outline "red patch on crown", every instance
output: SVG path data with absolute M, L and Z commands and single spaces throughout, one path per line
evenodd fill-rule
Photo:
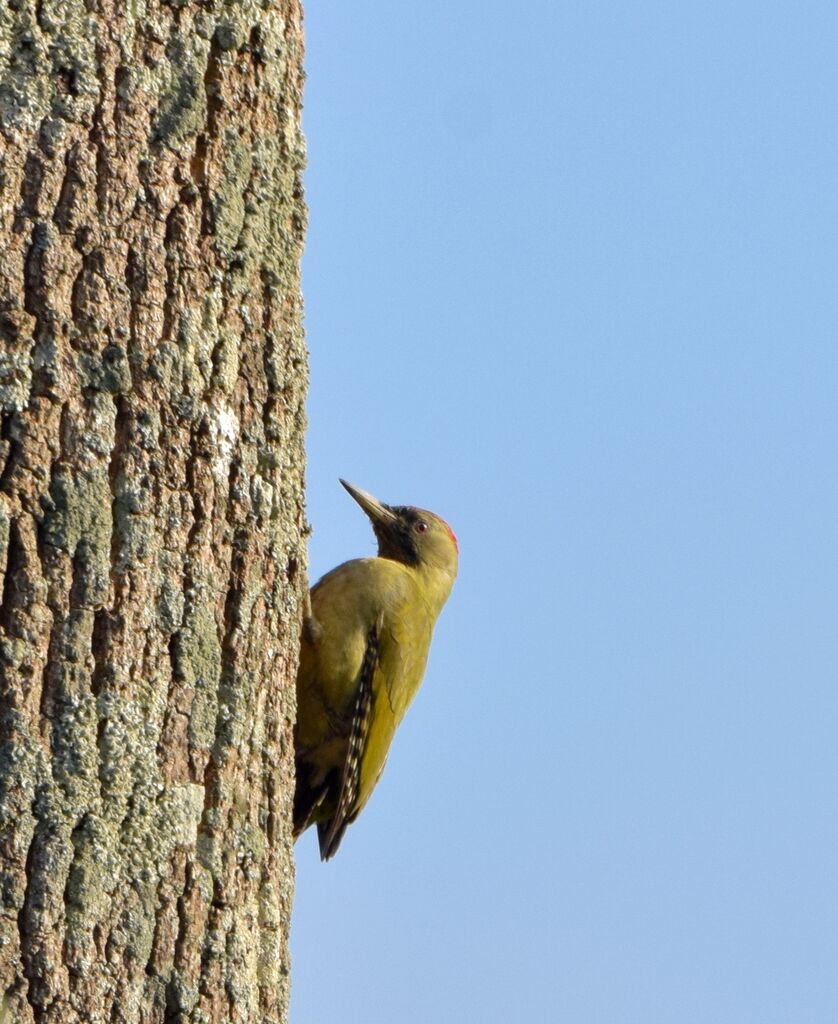
M 450 536 L 454 544 L 456 550 L 459 552 L 459 548 L 458 541 L 456 535 L 451 527 L 446 523 L 447 528 Z

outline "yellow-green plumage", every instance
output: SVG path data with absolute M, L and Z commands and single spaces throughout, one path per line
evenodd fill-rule
M 453 533 L 442 519 L 430 512 L 408 507 L 391 508 L 344 484 L 371 518 L 379 543 L 379 556 L 346 562 L 322 578 L 311 591 L 311 613 L 304 624 L 297 688 L 295 834 L 317 823 L 322 858 L 333 856 L 347 825 L 356 818 L 368 800 L 382 772 L 394 734 L 422 681 L 435 622 L 450 592 L 457 570 L 457 545 Z

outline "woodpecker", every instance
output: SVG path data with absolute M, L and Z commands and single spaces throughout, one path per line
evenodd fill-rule
M 317 824 L 321 860 L 328 860 L 336 853 L 347 826 L 357 818 L 380 778 L 395 731 L 420 687 L 429 651 L 434 624 L 449 595 L 457 573 L 458 541 L 450 526 L 435 513 L 408 506 L 389 506 L 343 480 L 339 481 L 369 517 L 378 543 L 378 556 L 345 561 L 321 579 L 310 591 L 310 610 L 303 622 L 300 663 L 297 679 L 297 719 L 295 729 L 296 786 L 294 805 L 294 838 L 311 825 Z

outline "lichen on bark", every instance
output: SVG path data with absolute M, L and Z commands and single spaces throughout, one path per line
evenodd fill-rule
M 287 937 L 294 877 L 289 827 L 293 782 L 293 688 L 306 563 L 303 494 L 306 358 L 302 335 L 299 266 L 305 221 L 301 182 L 302 12 L 293 1 L 16 0 L 0 7 L 0 559 L 0 989 L 5 1020 L 31 1022 L 283 1021 L 287 1015 Z

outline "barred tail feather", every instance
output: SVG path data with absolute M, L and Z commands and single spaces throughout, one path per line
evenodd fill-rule
M 336 853 L 348 824 L 352 821 L 358 795 L 362 760 L 371 722 L 374 703 L 373 683 L 379 655 L 378 625 L 371 628 L 368 634 L 367 643 L 358 681 L 358 688 L 346 757 L 344 764 L 339 797 L 335 813 L 330 821 L 318 823 L 318 836 L 321 860 L 328 860 Z

